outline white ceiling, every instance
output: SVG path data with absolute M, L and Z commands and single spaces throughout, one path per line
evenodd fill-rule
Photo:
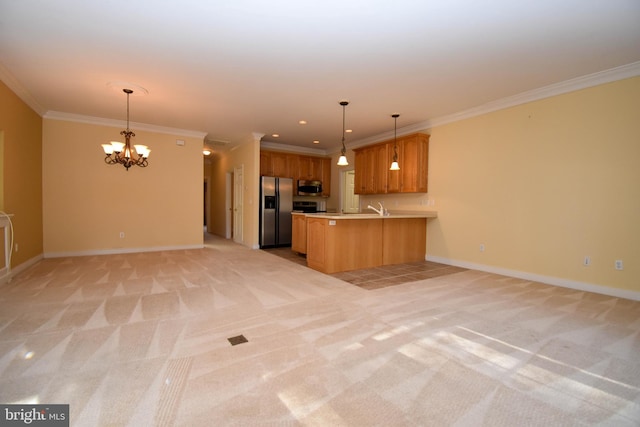
M 347 144 L 393 131 L 392 113 L 399 113 L 398 129 L 567 80 L 640 61 L 640 0 L 549 0 L 527 1 L 499 0 L 395 0 L 327 0 L 319 1 L 285 0 L 268 1 L 252 0 L 212 1 L 113 0 L 96 2 L 84 0 L 0 0 L 0 66 L 4 80 L 41 114 L 64 113 L 123 120 L 126 114 L 126 95 L 108 88 L 108 82 L 129 82 L 146 88 L 149 95 L 131 98 L 131 121 L 204 132 L 209 140 L 236 142 L 255 132 L 266 134 L 262 140 L 332 151 L 340 144 L 342 133 L 342 98 L 351 101 L 346 110 L 346 126 L 354 131 L 347 135 Z

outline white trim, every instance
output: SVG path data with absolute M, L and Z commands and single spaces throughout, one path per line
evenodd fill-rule
M 518 94 L 489 102 L 485 104 L 455 113 L 416 123 L 397 129 L 397 136 L 409 134 L 454 122 L 478 116 L 484 114 L 539 100 L 591 87 L 629 78 L 640 76 L 640 61 L 633 63 L 575 78 L 528 91 Z M 358 140 L 346 145 L 352 149 L 393 138 L 393 132 L 386 132 L 371 137 Z
M 496 274 L 513 277 L 570 289 L 601 294 L 609 296 L 633 300 L 640 301 L 640 292 L 621 289 L 555 277 L 542 275 L 492 266 L 434 256 L 427 255 L 425 259 L 429 261 Z
M 126 127 L 126 121 L 102 118 L 98 117 L 75 114 L 53 111 L 48 111 L 43 115 L 43 119 L 58 120 L 113 127 L 122 128 Z M 200 138 L 204 139 L 207 133 L 199 131 L 182 129 L 153 125 L 135 122 L 130 122 L 130 129 L 139 130 L 189 137 Z
M 71 252 L 52 252 L 44 254 L 44 258 L 53 258 L 68 257 L 85 256 L 106 255 L 150 252 L 169 251 L 199 249 L 204 248 L 204 244 L 198 244 L 196 245 L 170 246 L 141 248 L 123 248 L 113 249 L 95 250 Z
M 302 153 L 319 155 L 326 156 L 328 151 L 324 149 L 319 149 L 281 144 L 265 141 L 260 141 L 260 148 L 263 149 L 279 151 L 297 153 Z
M 11 282 L 12 278 L 21 272 L 26 270 L 38 262 L 43 259 L 43 255 L 41 254 L 28 260 L 11 269 L 11 271 L 9 275 L 0 279 L 0 283 L 6 283 Z
M 36 100 L 26 88 L 8 71 L 0 61 L 0 79 L 26 104 L 40 116 L 42 116 L 46 111 Z

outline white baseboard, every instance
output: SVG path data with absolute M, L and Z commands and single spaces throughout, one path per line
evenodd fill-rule
M 555 277 L 542 275 L 480 264 L 463 261 L 449 259 L 441 257 L 427 255 L 425 259 L 429 261 L 496 274 L 518 278 L 571 289 L 601 294 L 615 297 L 633 300 L 640 301 L 640 292 L 621 289 Z
M 147 252 L 170 251 L 179 250 L 200 249 L 204 248 L 204 244 L 200 244 L 196 245 L 172 246 L 140 248 L 121 248 L 113 249 L 95 250 L 71 252 L 50 252 L 44 253 L 44 258 L 54 258 L 67 257 L 84 256 L 107 255 L 119 254 L 136 253 Z
M 7 275 L 0 278 L 0 284 L 3 283 L 10 282 L 13 276 L 14 276 L 34 265 L 39 261 L 43 259 L 43 255 L 41 254 L 28 260 L 12 268 L 10 272 Z

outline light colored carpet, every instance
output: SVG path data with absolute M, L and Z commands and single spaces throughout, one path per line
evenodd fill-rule
M 251 250 L 222 239 L 214 239 L 202 250 L 82 257 L 44 260 L 0 287 L 0 403 L 70 403 L 71 426 L 223 426 L 227 425 L 394 426 L 527 426 L 574 425 L 634 426 L 640 425 L 640 303 L 470 270 L 382 289 L 365 290 L 258 250 Z M 227 338 L 243 334 L 249 342 L 232 346 Z

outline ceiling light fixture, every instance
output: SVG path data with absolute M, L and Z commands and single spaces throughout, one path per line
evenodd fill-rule
M 343 116 L 342 139 L 342 144 L 341 155 L 337 163 L 338 166 L 347 166 L 348 162 L 346 157 L 345 136 L 345 107 L 349 104 L 348 101 L 340 101 L 340 104 L 343 108 Z
M 117 164 L 123 165 L 127 170 L 134 165 L 142 167 L 148 166 L 148 158 L 150 151 L 146 145 L 135 145 L 132 149 L 130 139 L 136 135 L 129 128 L 129 97 L 133 90 L 126 88 L 122 90 L 127 96 L 127 129 L 119 133 L 125 137 L 125 143 L 117 141 L 112 141 L 108 144 L 101 144 L 106 155 L 105 159 L 105 163 L 112 165 Z
M 399 164 L 398 163 L 397 142 L 397 138 L 396 134 L 397 130 L 397 119 L 399 116 L 399 114 L 392 114 L 394 115 L 390 116 L 394 118 L 394 151 L 393 160 L 390 167 L 390 170 L 400 170 Z

